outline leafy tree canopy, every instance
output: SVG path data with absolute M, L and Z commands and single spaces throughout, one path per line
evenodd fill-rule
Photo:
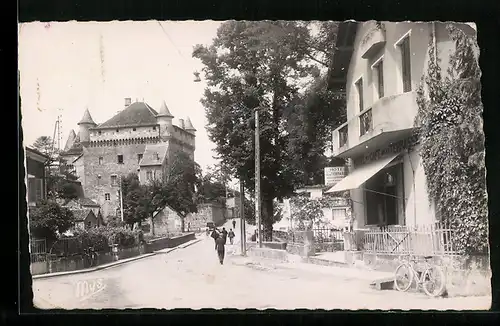
M 332 22 L 317 23 L 316 34 L 308 22 L 275 21 L 229 21 L 221 25 L 213 42 L 209 47 L 198 45 L 193 49 L 193 57 L 199 58 L 203 64 L 208 86 L 202 100 L 208 120 L 207 130 L 211 139 L 217 145 L 216 149 L 223 165 L 229 167 L 234 176 L 241 177 L 250 191 L 254 191 L 254 108 L 260 107 L 261 189 L 263 200 L 263 223 L 267 233 L 272 230 L 273 212 L 273 200 L 282 198 L 292 193 L 296 186 L 304 183 L 313 176 L 321 163 L 329 126 L 333 127 L 338 115 L 336 106 L 326 111 L 321 105 L 333 105 L 335 98 L 328 93 L 320 68 L 326 68 L 330 62 L 337 32 L 337 24 Z M 305 85 L 317 78 L 316 89 L 312 85 L 308 94 L 320 89 L 323 93 L 317 97 L 304 95 Z M 346 110 L 343 104 L 338 107 L 338 111 Z M 326 126 L 324 130 L 316 125 L 321 123 Z M 324 117 L 321 112 L 328 112 Z M 303 162 L 307 157 L 308 163 Z
M 51 201 L 42 201 L 34 207 L 30 207 L 29 214 L 29 222 L 30 234 L 36 238 L 47 239 L 50 241 L 57 239 L 58 234 L 61 234 L 67 231 L 74 223 L 74 217 L 72 212 L 68 209 L 59 205 L 55 202 Z

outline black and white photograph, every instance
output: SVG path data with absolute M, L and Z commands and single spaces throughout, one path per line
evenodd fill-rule
M 490 310 L 492 297 L 481 75 L 476 24 L 462 22 L 245 20 L 29 22 L 18 24 L 18 55 L 30 262 L 34 307 L 41 309 L 190 309 L 459 310 Z

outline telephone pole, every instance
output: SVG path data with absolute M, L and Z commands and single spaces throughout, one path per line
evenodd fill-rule
M 244 204 L 244 187 L 243 180 L 240 176 L 239 184 L 240 192 L 240 218 L 241 246 L 241 254 L 242 256 L 246 256 L 246 225 L 245 221 Z
M 123 202 L 122 182 L 122 175 L 120 175 L 120 180 L 119 178 L 120 184 L 119 183 L 120 188 L 119 190 L 120 194 L 120 205 L 121 221 L 124 222 Z
M 260 142 L 259 119 L 259 107 L 254 109 L 255 113 L 255 195 L 256 201 L 255 205 L 256 209 L 256 215 L 258 231 L 258 240 L 259 248 L 262 248 L 262 243 L 261 220 L 261 192 L 260 161 Z

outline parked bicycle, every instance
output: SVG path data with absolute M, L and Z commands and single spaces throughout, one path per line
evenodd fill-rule
M 97 265 L 98 263 L 98 256 L 99 256 L 98 252 L 95 251 L 93 247 L 89 247 L 83 251 L 84 264 L 86 268 L 90 268 Z
M 394 284 L 396 289 L 399 291 L 405 292 L 409 290 L 415 280 L 417 291 L 421 285 L 427 296 L 436 297 L 442 295 L 445 289 L 445 275 L 442 269 L 438 266 L 429 262 L 432 256 L 424 256 L 423 268 L 417 270 L 415 267 L 419 261 L 415 256 L 410 256 L 408 261 L 402 263 L 396 268 Z

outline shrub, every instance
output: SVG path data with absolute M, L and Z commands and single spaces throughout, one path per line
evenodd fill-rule
M 95 248 L 95 250 L 107 250 L 111 245 L 116 244 L 121 247 L 128 247 L 138 245 L 141 231 L 137 229 L 133 231 L 122 227 L 113 227 L 105 226 L 107 227 L 102 227 L 85 230 L 75 234 L 76 235 L 81 237 L 84 247 L 91 246 Z

